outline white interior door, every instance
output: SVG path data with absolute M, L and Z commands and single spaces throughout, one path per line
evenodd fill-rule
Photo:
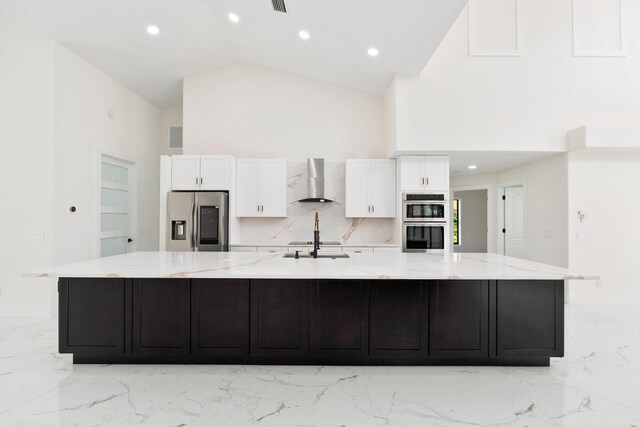
M 504 255 L 522 258 L 524 255 L 524 249 L 525 245 L 524 236 L 524 190 L 522 186 L 505 187 L 505 201 L 504 205 L 505 209 L 504 216 L 505 231 L 504 236 L 505 240 L 504 249 Z
M 135 219 L 132 214 L 134 197 L 134 164 L 115 159 L 104 155 L 101 160 L 101 182 L 100 191 L 101 195 L 100 222 L 100 257 L 123 254 L 134 250 L 133 232 L 135 228 Z

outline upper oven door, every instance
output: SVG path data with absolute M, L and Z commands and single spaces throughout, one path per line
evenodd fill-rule
M 446 221 L 446 202 L 442 201 L 436 201 L 438 202 L 430 201 L 429 202 L 403 201 L 403 221 L 407 222 L 424 221 Z

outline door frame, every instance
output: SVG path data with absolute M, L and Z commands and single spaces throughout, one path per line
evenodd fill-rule
M 101 178 L 101 165 L 103 161 L 119 166 L 128 168 L 128 200 L 129 206 L 128 227 L 131 235 L 127 237 L 133 240 L 127 247 L 127 253 L 137 251 L 137 214 L 138 210 L 137 183 L 137 165 L 134 161 L 128 160 L 122 157 L 99 151 L 97 157 L 96 177 L 95 175 L 96 187 L 95 204 L 96 208 L 95 221 L 95 231 L 94 257 L 98 259 L 101 255 L 101 215 L 102 211 L 101 200 L 102 181 Z
M 527 223 L 528 217 L 527 213 L 528 203 L 527 178 L 524 178 L 498 183 L 497 186 L 496 200 L 497 206 L 497 223 L 496 234 L 497 248 L 496 252 L 501 255 L 505 255 L 505 239 L 506 235 L 502 233 L 502 229 L 505 228 L 505 204 L 502 198 L 505 193 L 505 188 L 512 187 L 522 187 L 523 189 L 524 204 L 523 209 L 523 223 L 524 227 L 523 238 L 523 245 L 526 250 L 528 240 Z
M 496 252 L 495 231 L 494 233 L 495 227 L 494 204 L 490 201 L 494 200 L 494 184 L 482 184 L 480 185 L 474 185 L 451 187 L 450 192 L 451 198 L 449 211 L 451 216 L 451 221 L 453 220 L 452 216 L 453 212 L 453 201 L 455 192 L 466 191 L 483 190 L 487 190 L 487 253 Z M 453 253 L 453 223 L 451 223 L 450 232 L 450 252 Z

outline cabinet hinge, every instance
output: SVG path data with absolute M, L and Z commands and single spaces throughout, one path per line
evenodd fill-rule
M 502 200 L 506 200 L 506 196 L 504 195 L 502 195 Z
M 506 233 L 506 229 L 504 227 L 502 230 L 502 233 Z

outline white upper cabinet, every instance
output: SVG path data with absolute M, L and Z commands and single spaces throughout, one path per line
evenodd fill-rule
M 346 164 L 346 184 L 345 217 L 396 217 L 396 179 L 395 160 L 365 159 L 347 159 Z
M 233 158 L 231 156 L 185 155 L 172 156 L 172 190 L 230 190 L 231 182 Z
M 286 217 L 286 190 L 287 186 L 286 169 L 286 159 L 238 159 L 236 163 L 236 217 Z
M 172 159 L 171 173 L 172 177 L 172 190 L 195 190 L 199 189 L 200 185 L 199 181 L 200 177 L 200 156 L 185 155 L 183 156 L 173 156 Z
M 345 199 L 345 217 L 356 217 L 360 218 L 369 216 L 371 214 L 370 191 L 370 161 L 365 159 L 347 159 L 346 166 L 345 180 L 346 184 Z
M 400 156 L 400 187 L 402 191 L 449 191 L 449 158 L 446 156 Z
M 230 190 L 231 173 L 231 169 L 233 161 L 229 156 L 200 156 L 200 175 L 201 181 L 200 190 Z

